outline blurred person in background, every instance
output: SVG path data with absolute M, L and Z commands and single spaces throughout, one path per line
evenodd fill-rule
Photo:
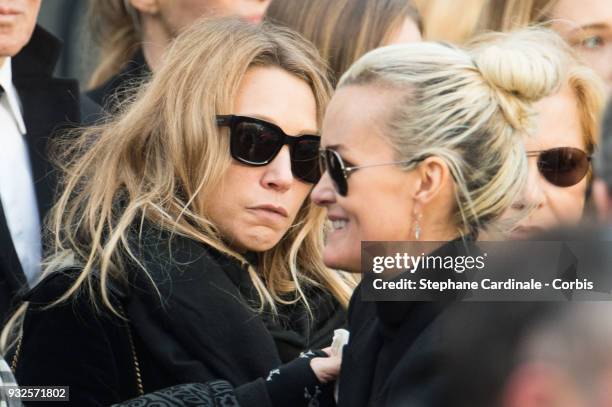
M 499 219 L 527 181 L 527 162 L 523 142 L 533 125 L 534 103 L 551 94 L 561 84 L 563 40 L 548 30 L 526 30 L 522 32 L 491 37 L 469 51 L 438 43 L 419 43 L 384 47 L 367 53 L 344 74 L 326 112 L 322 129 L 322 162 L 326 170 L 311 194 L 312 201 L 326 209 L 332 227 L 327 235 L 323 260 L 330 267 L 357 273 L 361 272 L 361 241 L 420 241 L 447 242 L 431 255 L 461 255 L 454 243 L 477 239 L 480 229 Z M 364 287 L 360 284 L 353 295 L 349 308 L 349 344 L 344 348 L 339 388 L 339 406 L 368 406 L 431 405 L 440 395 L 437 388 L 441 372 L 437 357 L 440 338 L 435 331 L 436 320 L 444 308 L 444 302 L 362 301 Z M 435 273 L 450 273 L 446 268 Z
M 483 10 L 478 30 L 508 31 L 529 25 L 543 23 L 558 32 L 576 51 L 581 58 L 607 83 L 608 93 L 612 92 L 612 0 L 490 0 Z
M 415 0 L 423 15 L 426 30 L 425 40 L 444 40 L 459 43 L 463 43 L 482 31 L 509 31 L 536 24 L 544 24 L 558 32 L 577 52 L 582 59 L 607 83 L 608 93 L 612 92 L 612 27 L 612 2 L 607 0 L 438 0 Z
M 612 225 L 612 102 L 609 102 L 602 127 L 600 147 L 595 157 L 596 178 L 593 185 L 593 198 L 598 214 L 599 220 Z
M 442 323 L 444 335 L 453 339 L 443 351 L 449 379 L 441 406 L 474 407 L 612 407 L 612 323 L 609 317 L 612 312 L 612 303 L 608 301 L 586 302 L 567 303 L 490 303 L 486 304 L 458 303 L 445 315 Z
M 35 24 L 40 6 L 40 0 L 1 0 L 0 5 L 0 229 L 0 325 L 4 323 L 16 293 L 23 287 L 36 281 L 41 271 L 40 263 L 42 254 L 41 224 L 51 206 L 56 185 L 55 176 L 47 156 L 47 145 L 52 134 L 61 125 L 68 122 L 79 123 L 79 90 L 77 80 L 53 78 L 53 71 L 61 49 L 59 41 Z
M 593 174 L 591 162 L 599 138 L 601 117 L 604 106 L 604 87 L 602 82 L 592 70 L 581 63 L 569 46 L 564 46 L 563 83 L 554 95 L 545 98 L 535 104 L 537 125 L 534 132 L 524 140 L 529 162 L 529 175 L 527 185 L 516 201 L 503 217 L 510 223 L 503 226 L 513 239 L 525 239 L 557 227 L 577 225 L 584 217 L 587 192 L 591 186 Z
M 298 32 L 315 44 L 324 59 L 330 64 L 332 85 L 335 85 L 342 74 L 360 57 L 374 48 L 395 44 L 421 41 L 422 23 L 419 13 L 410 0 L 274 0 L 270 5 L 265 18 L 273 23 L 283 25 Z
M 334 330 L 346 324 L 345 308 L 352 289 L 340 273 L 326 268 L 322 261 L 324 211 L 308 201 L 308 194 L 318 179 L 319 127 L 331 90 L 325 76 L 324 64 L 313 46 L 289 30 L 269 25 L 253 25 L 233 19 L 203 21 L 190 26 L 174 42 L 156 73 L 125 112 L 103 125 L 87 128 L 78 140 L 68 138 L 59 160 L 65 173 L 62 192 L 49 220 L 53 240 L 46 263 L 46 278 L 24 297 L 25 302 L 2 334 L 3 349 L 10 347 L 20 385 L 70 385 L 70 403 L 75 406 L 108 405 L 174 385 L 222 380 L 228 382 L 241 406 L 299 406 L 322 401 L 339 368 L 339 357 L 317 357 L 307 349 L 329 347 Z
M 129 89 L 133 89 L 150 73 L 156 70 L 169 43 L 184 29 L 201 17 L 237 17 L 258 24 L 262 19 L 270 0 L 107 0 L 101 1 L 95 0 L 90 2 L 90 22 L 94 41 L 100 48 L 100 61 L 91 78 L 87 94 L 94 102 L 111 110 L 134 92 Z

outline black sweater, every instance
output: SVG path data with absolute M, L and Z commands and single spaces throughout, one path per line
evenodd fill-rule
M 55 273 L 32 290 L 27 298 L 31 303 L 24 322 L 24 332 L 16 373 L 18 383 L 23 386 L 70 385 L 70 403 L 58 402 L 63 406 L 108 405 L 138 396 L 134 352 L 138 362 L 145 393 L 183 383 L 225 380 L 235 387 L 236 397 L 242 406 L 276 406 L 284 400 L 294 406 L 297 399 L 305 404 L 304 387 L 315 388 L 318 384 L 309 364 L 299 359 L 291 364 L 290 380 L 281 384 L 265 382 L 270 372 L 307 349 L 329 346 L 334 329 L 345 325 L 345 313 L 331 296 L 322 290 L 310 287 L 307 291 L 316 319 L 309 322 L 305 309 L 299 305 L 280 308 L 280 319 L 254 312 L 247 304 L 253 297 L 253 287 L 244 269 L 236 262 L 192 240 L 175 236 L 171 241 L 166 233 L 150 230 L 139 244 L 140 256 L 161 294 L 161 300 L 144 274 L 134 265 L 129 292 L 114 290 L 113 302 L 122 306 L 127 313 L 129 325 L 107 312 L 95 312 L 86 295 L 76 296 L 75 300 L 46 309 L 40 307 L 59 297 L 74 280 L 74 273 Z M 130 334 L 135 346 L 130 346 Z
M 362 295 L 364 280 L 353 293 L 349 307 L 349 325 L 350 337 L 348 345 L 344 349 L 339 385 L 339 394 L 338 405 L 344 407 L 370 406 L 375 407 L 417 406 L 430 407 L 439 405 L 438 398 L 445 382 L 443 350 L 444 336 L 442 318 L 449 305 L 450 298 L 436 302 L 362 301 Z M 459 255 L 457 241 L 452 241 L 437 250 L 431 255 L 451 256 Z M 452 270 L 434 270 L 437 278 L 455 278 Z

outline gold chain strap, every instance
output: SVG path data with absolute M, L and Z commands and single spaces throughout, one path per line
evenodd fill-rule
M 136 378 L 136 382 L 138 394 L 140 396 L 144 395 L 144 389 L 140 367 L 139 360 L 136 351 L 129 323 L 128 321 L 126 327 L 127 329 L 128 337 L 131 349 L 135 373 Z M 11 369 L 14 375 L 16 371 L 18 361 L 20 354 L 22 345 L 23 333 L 21 333 L 17 342 L 15 352 L 12 359 L 11 364 Z M 123 312 L 123 308 L 120 306 L 121 311 Z
M 140 367 L 139 359 L 138 359 L 133 339 L 130 324 L 129 326 L 129 321 L 126 321 L 126 326 L 127 332 L 132 354 L 135 373 L 136 378 L 136 382 L 138 394 L 140 396 L 144 395 L 144 389 Z M 119 307 L 123 315 L 126 315 L 121 304 Z
M 13 356 L 11 363 L 11 369 L 14 375 L 15 373 L 16 375 L 16 370 L 19 357 L 21 350 L 22 341 L 23 337 L 23 333 L 21 333 L 17 342 L 16 346 L 15 353 Z

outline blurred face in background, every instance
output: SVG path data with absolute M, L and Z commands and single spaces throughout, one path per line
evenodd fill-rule
M 577 51 L 587 64 L 597 72 L 608 85 L 608 90 L 612 93 L 612 0 L 559 0 L 551 12 L 552 28 L 559 32 Z
M 518 366 L 511 375 L 502 394 L 500 406 L 507 407 L 612 407 L 612 373 L 609 368 L 595 380 L 590 379 L 587 386 L 576 377 L 577 372 L 568 372 L 566 368 L 558 367 L 550 363 L 536 362 Z
M 199 18 L 204 16 L 213 17 L 238 17 L 254 23 L 259 23 L 262 19 L 265 12 L 271 0 L 158 0 L 160 13 L 166 22 L 169 31 L 176 35 L 180 29 L 189 25 Z
M 0 0 L 0 58 L 11 57 L 17 54 L 29 41 L 35 26 L 38 13 L 40 8 L 41 0 Z
M 136 10 L 142 33 L 142 46 L 146 62 L 152 71 L 156 71 L 165 49 L 173 39 L 183 30 L 202 17 L 237 17 L 255 23 L 260 23 L 271 0 L 129 0 L 130 4 Z
M 586 148 L 575 96 L 570 88 L 566 86 L 559 93 L 546 98 L 535 104 L 538 115 L 537 120 L 537 129 L 535 135 L 526 138 L 525 147 L 529 156 L 528 160 L 529 170 L 527 185 L 522 195 L 503 216 L 507 220 L 520 215 L 522 211 L 528 211 L 529 216 L 519 222 L 511 233 L 512 239 L 526 239 L 533 235 L 560 225 L 571 225 L 579 222 L 582 216 L 585 202 L 588 176 L 585 176 L 573 186 L 559 186 L 555 185 L 545 178 L 539 168 L 538 159 L 538 152 L 564 147 L 571 147 L 586 152 Z
M 250 250 L 259 252 L 268 250 L 275 246 L 291 226 L 313 185 L 300 180 L 292 174 L 290 149 L 286 144 L 269 164 L 262 166 L 250 166 L 233 160 L 223 178 L 220 187 L 209 195 L 214 197 L 208 207 L 208 214 L 229 244 L 238 251 Z M 249 68 L 240 86 L 232 114 L 258 118 L 277 125 L 288 135 L 317 134 L 317 106 L 313 92 L 307 83 L 282 69 L 274 67 Z

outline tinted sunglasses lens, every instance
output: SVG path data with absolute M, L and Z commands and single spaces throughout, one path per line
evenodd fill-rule
M 231 153 L 234 158 L 240 161 L 252 164 L 267 164 L 277 154 L 280 149 L 279 145 L 282 137 L 274 130 L 260 123 L 248 122 L 243 122 L 236 123 L 231 132 L 231 139 L 230 143 Z
M 343 196 L 347 196 L 348 188 L 347 181 L 344 175 L 342 161 L 339 155 L 335 151 L 331 150 L 325 150 L 325 163 L 330 177 L 334 183 L 339 194 Z
M 538 159 L 538 167 L 540 172 L 545 179 L 552 184 L 561 187 L 567 187 L 572 186 L 578 183 L 584 178 L 588 171 L 589 167 L 589 159 L 584 151 L 574 148 L 565 147 L 541 152 Z
M 291 155 L 292 173 L 293 171 L 294 176 L 308 183 L 316 183 L 320 178 L 321 173 L 318 160 L 320 142 L 318 138 L 304 138 L 306 137 L 298 139 L 292 148 Z

